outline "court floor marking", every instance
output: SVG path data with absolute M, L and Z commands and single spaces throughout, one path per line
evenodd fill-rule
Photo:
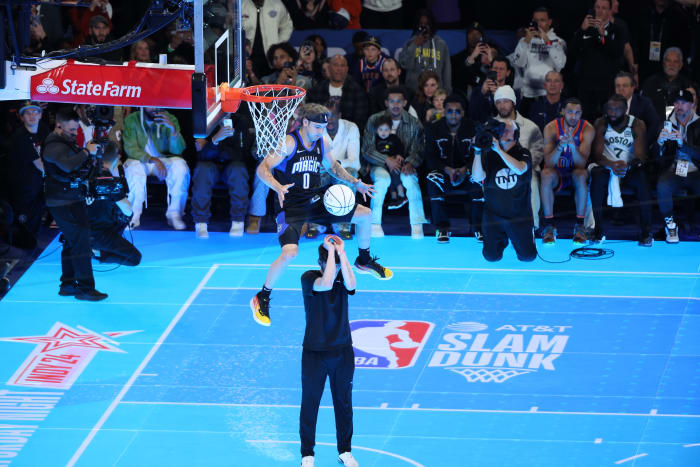
M 652 411 L 645 413 L 580 412 L 570 411 L 548 411 L 538 410 L 534 411 L 530 408 L 526 410 L 475 409 L 458 409 L 436 408 L 417 407 L 413 405 L 409 407 L 392 407 L 383 404 L 379 406 L 353 406 L 353 410 L 386 411 L 437 412 L 442 413 L 479 413 L 543 415 L 601 416 L 647 417 L 680 418 L 700 419 L 700 414 L 664 414 Z M 165 401 L 126 401 L 122 400 L 118 403 L 127 405 L 180 406 L 209 407 L 231 407 L 254 408 L 300 408 L 299 404 L 268 404 L 246 403 L 187 402 Z M 319 406 L 323 409 L 334 409 L 330 406 Z
M 66 465 L 70 467 L 74 466 L 109 417 L 119 404 L 140 374 L 147 365 L 189 307 L 216 270 L 218 266 L 214 263 L 209 270 L 168 325 L 139 366 L 132 374 L 129 379 L 86 437 L 72 457 Z
M 509 296 L 556 297 L 596 298 L 646 299 L 669 300 L 693 300 L 700 301 L 700 297 L 646 296 L 612 295 L 592 294 L 564 294 L 542 293 L 510 292 L 493 292 L 471 291 L 449 291 L 409 290 L 390 290 L 368 289 L 359 289 L 358 292 L 365 293 L 390 293 L 413 294 L 433 294 L 456 295 L 478 295 L 501 296 Z M 238 286 L 234 287 L 214 286 L 202 287 L 203 290 L 260 290 L 260 287 L 246 287 Z M 285 291 L 301 291 L 301 288 L 288 288 L 276 287 L 272 290 Z
M 499 272 L 522 273 L 574 274 L 584 274 L 588 275 L 592 274 L 609 275 L 644 275 L 679 276 L 700 277 L 700 272 L 676 272 L 632 271 L 627 271 L 581 270 L 566 270 L 532 269 L 500 268 L 473 268 L 451 267 L 398 266 L 392 266 L 392 269 L 403 270 L 429 271 L 446 272 Z M 260 267 L 269 268 L 270 264 L 256 263 L 217 263 L 217 266 L 224 267 Z M 291 264 L 286 268 L 317 268 L 319 264 Z
M 354 450 L 361 450 L 373 452 L 386 455 L 406 462 L 416 467 L 424 467 L 424 465 L 403 456 L 385 451 L 372 448 L 355 445 L 353 443 L 352 448 Z M 266 440 L 247 440 L 245 441 L 250 443 L 279 444 L 300 444 L 300 441 L 288 441 Z M 334 447 L 338 445 L 335 443 L 319 442 L 315 442 L 316 445 L 332 446 Z

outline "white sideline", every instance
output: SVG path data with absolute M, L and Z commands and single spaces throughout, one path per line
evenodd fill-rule
M 215 263 L 209 270 L 169 324 L 163 332 L 139 366 L 132 374 L 119 393 L 99 419 L 72 457 L 66 465 L 70 467 L 74 466 L 106 421 L 121 401 L 142 371 L 146 366 L 177 323 L 203 288 L 205 283 L 209 280 L 217 268 Z

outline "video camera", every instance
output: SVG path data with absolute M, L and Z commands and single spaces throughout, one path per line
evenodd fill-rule
M 490 119 L 485 124 L 478 123 L 475 128 L 474 146 L 480 149 L 484 152 L 488 151 L 491 147 L 494 138 L 498 140 L 504 134 L 506 127 L 505 123 L 494 119 Z
M 117 201 L 125 196 L 126 190 L 122 177 L 102 176 L 102 159 L 104 152 L 105 145 L 109 143 L 108 133 L 115 123 L 113 119 L 114 115 L 114 110 L 113 106 L 93 105 L 86 106 L 86 115 L 90 123 L 94 128 L 94 132 L 93 141 L 98 144 L 97 152 L 94 158 L 94 163 L 90 163 L 90 171 L 88 177 L 89 182 L 88 185 L 87 196 L 97 200 L 103 200 L 107 199 Z

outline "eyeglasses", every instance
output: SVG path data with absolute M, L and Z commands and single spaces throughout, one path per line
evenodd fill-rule
M 460 109 L 453 109 L 449 108 L 451 109 L 446 109 L 446 114 L 461 114 L 463 111 Z

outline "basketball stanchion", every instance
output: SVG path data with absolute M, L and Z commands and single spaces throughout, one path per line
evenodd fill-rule
M 222 109 L 226 112 L 236 113 L 242 101 L 247 101 L 255 128 L 259 157 L 263 158 L 272 152 L 278 157 L 284 157 L 285 148 L 284 144 L 288 121 L 293 116 L 294 112 L 306 94 L 304 89 L 296 86 L 271 84 L 267 85 L 259 85 L 241 88 L 230 88 L 226 82 L 220 85 Z

